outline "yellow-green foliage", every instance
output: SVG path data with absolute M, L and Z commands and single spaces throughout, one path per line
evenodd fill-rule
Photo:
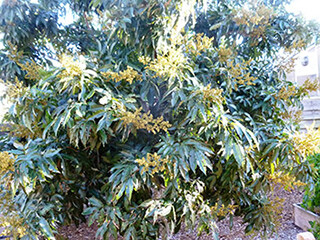
M 287 190 L 292 190 L 296 187 L 294 186 L 301 187 L 299 186 L 303 186 L 307 185 L 299 180 L 296 180 L 296 177 L 289 174 L 290 173 L 277 172 L 276 173 L 270 174 L 266 176 L 268 180 L 269 180 L 273 183 L 272 188 L 273 186 L 272 190 L 275 190 L 275 187 L 279 187 L 283 188 Z
M 309 155 L 311 155 L 316 153 L 320 153 L 320 147 L 319 149 L 320 143 L 320 128 L 316 130 L 314 127 L 314 124 L 313 124 L 307 128 L 307 132 L 296 132 L 292 137 L 293 141 L 295 145 L 295 150 L 299 152 L 302 156 L 306 157 Z

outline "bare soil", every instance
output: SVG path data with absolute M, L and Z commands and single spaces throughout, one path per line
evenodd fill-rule
M 303 232 L 303 230 L 295 226 L 293 220 L 293 204 L 301 202 L 303 196 L 303 192 L 298 190 L 286 191 L 282 189 L 278 189 L 275 195 L 285 199 L 283 210 L 280 215 L 280 222 L 279 226 L 278 233 L 270 236 L 269 240 L 275 240 L 279 239 L 286 240 L 295 240 L 298 233 Z M 234 218 L 234 226 L 230 231 L 228 220 L 224 220 L 218 223 L 218 224 L 220 230 L 219 235 L 221 240 L 259 240 L 259 237 L 250 236 L 246 236 L 244 232 L 245 226 L 242 222 L 240 218 Z M 96 239 L 95 237 L 95 233 L 98 227 L 95 225 L 89 227 L 84 223 L 77 227 L 75 225 L 65 226 L 61 227 L 59 231 L 61 235 L 61 240 L 85 240 L 89 239 L 92 240 Z M 182 230 L 177 234 L 171 237 L 171 240 L 210 240 L 213 238 L 209 235 L 205 235 L 197 236 L 196 230 Z

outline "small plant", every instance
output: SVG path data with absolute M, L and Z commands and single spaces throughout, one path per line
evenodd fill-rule
M 316 239 L 320 239 L 320 223 L 316 221 L 310 221 L 311 229 L 308 230 L 311 231 Z
M 310 165 L 313 169 L 313 174 L 312 178 L 314 182 L 314 184 L 310 185 L 307 186 L 309 187 L 306 187 L 302 205 L 302 207 L 311 211 L 315 213 L 320 214 L 320 155 L 318 152 L 317 154 L 311 155 L 308 159 L 310 163 Z
M 305 188 L 305 192 L 303 200 L 302 207 L 315 213 L 319 215 L 320 213 L 320 159 L 320 155 L 319 153 L 309 156 L 308 159 L 310 165 L 313 169 L 312 173 L 313 171 L 312 179 L 314 182 L 314 184 L 309 185 Z M 320 223 L 317 221 L 309 221 L 309 223 L 311 227 L 309 230 L 313 233 L 316 239 L 320 239 Z

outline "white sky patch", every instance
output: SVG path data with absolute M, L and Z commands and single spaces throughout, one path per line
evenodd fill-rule
M 59 23 L 66 26 L 67 25 L 71 24 L 78 18 L 74 16 L 69 4 L 68 3 L 65 7 L 65 14 L 67 14 L 63 17 L 59 17 L 58 22 Z
M 316 20 L 320 23 L 320 0 L 292 0 L 292 2 L 287 8 L 290 12 L 294 12 L 296 14 L 302 14 L 306 19 L 311 20 Z M 67 14 L 66 18 L 62 20 L 63 24 L 67 25 L 71 23 L 74 17 L 68 16 L 70 14 Z M 31 3 L 38 3 L 38 0 L 30 0 Z M 2 4 L 3 0 L 0 0 L 0 5 Z M 67 11 L 68 13 L 68 8 Z
M 318 22 L 320 22 L 320 0 L 293 0 L 291 4 L 287 7 L 287 10 L 296 14 L 300 14 L 308 20 L 315 20 Z

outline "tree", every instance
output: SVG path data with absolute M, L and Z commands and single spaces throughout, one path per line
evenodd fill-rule
M 290 63 L 283 57 L 305 48 L 315 35 L 317 28 L 286 12 L 283 1 L 214 1 L 202 4 L 192 0 L 110 1 L 41 1 L 35 4 L 22 1 L 5 1 L 1 8 L 3 41 L 6 48 L 2 53 L 1 64 L 6 67 L 3 73 L 13 105 L 5 118 L 13 125 L 1 142 L 2 200 L 9 204 L 1 209 L 15 230 L 13 236 L 35 239 L 38 234 L 54 240 L 57 226 L 64 223 L 85 221 L 86 214 L 89 223 L 98 222 L 100 227 L 96 234 L 106 239 L 120 235 L 128 239 L 156 239 L 160 234 L 167 235 L 178 231 L 183 223 L 187 227 L 197 226 L 200 231 L 209 231 L 217 239 L 216 221 L 226 216 L 241 215 L 247 224 L 246 232 L 275 230 L 277 204 L 268 194 L 276 182 L 291 187 L 299 180 L 307 180 L 311 168 L 305 160 L 306 156 L 317 148 L 306 150 L 306 138 L 296 134 L 298 125 L 292 115 L 302 108 L 301 99 L 319 86 L 312 81 L 301 87 L 285 80 L 285 69 Z M 58 24 L 58 15 L 63 15 L 63 8 L 68 5 L 72 9 L 75 21 L 69 25 Z M 28 23 L 25 32 L 19 30 Z M 313 141 L 313 135 L 309 135 L 308 142 Z

